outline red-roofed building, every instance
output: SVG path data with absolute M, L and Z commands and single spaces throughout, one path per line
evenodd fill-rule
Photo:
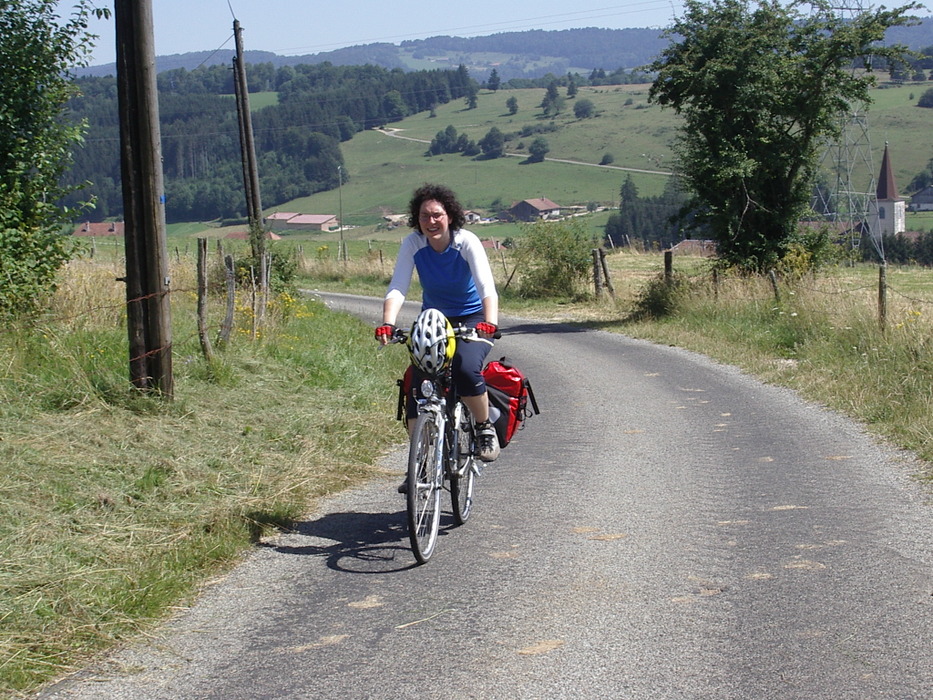
M 336 229 L 339 224 L 337 217 L 333 215 L 304 214 L 296 213 L 277 212 L 268 216 L 266 220 L 273 229 L 282 231 L 295 230 L 313 230 L 324 231 Z
M 517 220 L 530 222 L 543 219 L 560 217 L 560 206 L 546 198 L 534 198 L 524 200 L 512 206 L 509 210 L 509 214 Z
M 290 219 L 298 215 L 298 212 L 276 212 L 264 218 L 267 224 L 268 223 L 271 228 L 284 228 L 285 223 Z
M 124 236 L 124 222 L 108 222 L 94 223 L 86 222 L 77 227 L 73 232 L 74 236 L 91 237 Z

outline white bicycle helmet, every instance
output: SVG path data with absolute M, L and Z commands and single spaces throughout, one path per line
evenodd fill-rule
M 417 368 L 430 375 L 436 375 L 446 368 L 454 354 L 456 341 L 451 324 L 443 313 L 436 309 L 425 309 L 417 317 L 412 327 L 410 335 L 409 348 L 412 361 Z

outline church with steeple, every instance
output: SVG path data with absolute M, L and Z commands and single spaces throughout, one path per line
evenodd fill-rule
M 904 234 L 906 228 L 906 204 L 904 199 L 898 195 L 889 153 L 888 145 L 886 142 L 877 186 L 876 199 L 872 209 L 870 222 L 872 236 L 879 237 Z

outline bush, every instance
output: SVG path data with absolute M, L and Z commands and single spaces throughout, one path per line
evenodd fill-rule
M 0 252 L 0 320 L 7 321 L 13 316 L 34 313 L 53 290 L 56 273 L 70 255 L 70 241 L 60 234 L 60 227 L 76 214 L 54 204 L 73 191 L 59 181 L 72 163 L 71 148 L 83 138 L 85 125 L 72 123 L 66 105 L 77 90 L 72 81 L 72 67 L 85 64 L 90 50 L 87 22 L 92 9 L 87 0 L 76 1 L 69 17 L 61 17 L 54 1 L 21 0 L 0 5 L 0 55 L 3 65 L 3 76 L 0 80 Z
M 268 250 L 271 260 L 271 266 L 269 270 L 269 288 L 276 293 L 289 292 L 293 291 L 298 264 L 295 256 L 277 249 Z M 258 265 L 255 259 L 249 255 L 234 261 L 237 283 L 244 288 L 249 288 L 255 277 L 258 282 Z
M 592 249 L 596 246 L 581 219 L 560 222 L 539 222 L 523 227 L 524 235 L 517 240 L 516 263 L 522 275 L 518 293 L 525 298 L 535 298 L 577 296 L 584 294 L 591 276 Z
M 35 228 L 29 231 L 22 228 L 8 228 L 0 221 L 0 312 L 0 322 L 6 322 L 15 317 L 25 317 L 35 314 L 55 291 L 57 271 L 70 259 L 73 240 L 59 233 L 54 233 L 46 228 Z
M 596 113 L 595 105 L 590 99 L 581 99 L 574 104 L 574 114 L 577 119 L 585 119 L 594 117 Z
M 675 275 L 668 280 L 662 275 L 647 282 L 637 295 L 632 312 L 627 320 L 632 321 L 657 320 L 675 314 L 689 295 L 690 285 L 682 278 Z
M 846 249 L 834 241 L 829 229 L 825 226 L 817 229 L 802 229 L 791 239 L 787 248 L 778 265 L 778 269 L 783 275 L 798 278 L 806 274 L 843 262 L 847 254 Z
M 933 89 L 928 89 L 922 94 L 917 103 L 918 107 L 933 108 Z M 933 78 L 933 74 L 931 74 L 931 78 Z

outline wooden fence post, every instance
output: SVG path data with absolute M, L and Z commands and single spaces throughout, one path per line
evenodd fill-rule
M 614 288 L 610 278 L 609 270 L 606 258 L 606 253 L 603 248 L 599 248 L 598 251 L 599 256 L 606 287 L 609 292 L 611 297 L 614 299 Z
M 769 272 L 769 276 L 771 283 L 776 302 L 780 303 L 781 300 L 776 271 L 772 268 Z
M 208 251 L 206 238 L 197 238 L 197 322 L 199 338 L 202 351 L 206 361 L 211 364 L 214 360 L 213 349 L 208 335 L 207 322 L 207 303 L 208 299 L 207 268 Z
M 886 292 L 887 287 L 886 282 L 886 264 L 882 263 L 879 267 L 878 305 L 879 323 L 880 329 L 882 333 L 886 332 L 887 309 Z
M 593 274 L 595 289 L 595 294 L 597 299 L 601 298 L 602 290 L 602 285 L 601 272 L 599 260 L 598 249 L 592 249 L 593 267 Z
M 220 332 L 218 341 L 221 346 L 225 346 L 229 341 L 232 330 L 234 317 L 236 284 L 233 256 L 228 254 L 224 257 L 224 261 L 226 284 L 226 314 Z
M 671 285 L 673 281 L 673 252 L 670 250 L 664 250 L 664 280 L 666 285 Z

